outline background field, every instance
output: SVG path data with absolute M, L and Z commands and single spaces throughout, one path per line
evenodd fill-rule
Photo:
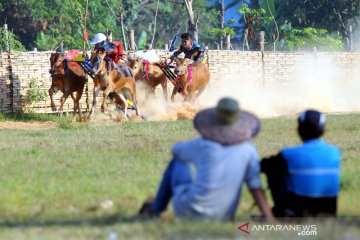
M 192 121 L 123 123 L 102 125 L 98 124 L 69 124 L 66 118 L 43 115 L 18 115 L 8 116 L 0 115 L 0 121 L 36 120 L 41 121 L 53 120 L 58 123 L 57 127 L 39 130 L 0 129 L 0 239 L 195 239 L 240 239 L 249 237 L 237 230 L 238 225 L 247 221 L 250 214 L 257 214 L 256 210 L 249 211 L 252 201 L 245 187 L 235 223 L 194 222 L 174 219 L 170 210 L 161 219 L 141 222 L 132 220 L 146 196 L 155 194 L 162 172 L 171 156 L 170 147 L 177 141 L 190 139 L 199 135 L 193 130 Z M 342 175 L 342 187 L 338 208 L 339 218 L 319 222 L 318 235 L 315 239 L 359 239 L 360 193 L 360 115 L 336 115 L 328 116 L 328 131 L 325 138 L 328 142 L 339 145 L 343 154 Z M 300 143 L 295 131 L 296 121 L 291 118 L 262 119 L 262 132 L 254 141 L 262 157 L 275 153 L 282 147 Z M 297 237 L 296 233 L 270 233 L 253 233 L 252 237 L 260 237 L 264 239 L 284 237 L 288 239 Z M 114 202 L 112 207 L 103 206 L 107 200 Z

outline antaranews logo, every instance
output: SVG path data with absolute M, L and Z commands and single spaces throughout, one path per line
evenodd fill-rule
M 270 224 L 258 224 L 250 225 L 250 222 L 248 222 L 238 226 L 238 230 L 242 231 L 245 234 L 250 234 L 254 231 L 258 232 L 273 231 L 281 231 L 279 232 L 291 231 L 295 232 L 300 236 L 317 236 L 317 226 L 315 225 L 299 224 L 278 224 L 274 225 Z
M 239 226 L 238 227 L 239 230 L 242 231 L 247 234 L 250 234 L 249 230 L 248 232 L 249 228 L 249 222 L 246 223 Z

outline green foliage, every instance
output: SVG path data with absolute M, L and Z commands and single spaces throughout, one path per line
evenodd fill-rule
M 32 78 L 30 83 L 29 88 L 26 95 L 26 100 L 25 98 L 26 103 L 30 104 L 38 102 L 45 100 L 47 96 L 47 92 L 44 88 L 43 84 L 39 85 L 36 80 L 35 78 Z
M 11 32 L 9 31 L 8 30 L 9 42 L 10 50 L 13 51 L 25 51 L 25 48 L 19 40 L 17 36 Z M 0 52 L 3 52 L 7 50 L 6 47 L 6 41 L 7 43 L 5 31 L 3 27 L 0 27 Z
M 319 0 L 315 1 L 301 0 L 275 0 L 276 8 L 276 14 L 274 14 L 277 18 L 277 22 L 283 23 L 287 21 L 291 22 L 297 28 L 301 28 L 312 27 L 318 29 L 326 29 L 330 32 L 340 32 L 343 38 L 346 36 L 346 30 L 348 22 L 353 20 L 360 15 L 360 1 L 348 0 Z
M 265 9 L 269 17 L 270 15 L 271 17 L 271 13 L 275 18 L 276 11 L 275 4 L 275 0 L 259 0 L 259 6 L 264 9 Z
M 291 23 L 287 22 L 281 26 L 280 29 L 284 35 L 283 39 L 280 43 L 280 50 L 312 50 L 315 46 L 320 50 L 334 51 L 335 50 L 343 50 L 344 46 L 342 39 L 339 33 L 335 35 L 328 34 L 328 31 L 325 29 L 319 29 L 308 27 L 302 29 L 294 28 L 292 27 Z
M 249 8 L 248 4 L 244 3 L 242 5 L 237 11 L 242 14 L 245 18 L 250 17 L 259 17 L 266 14 L 266 10 L 262 8 L 257 9 Z
M 0 21 L 8 21 L 25 46 L 29 49 L 36 47 L 40 50 L 48 50 L 54 47 L 60 40 L 64 40 L 64 46 L 66 49 L 77 48 L 83 48 L 83 38 L 84 18 L 86 1 L 82 0 L 65 1 L 61 0 L 20 0 L 14 1 L 0 0 L 0 4 L 3 3 L 3 9 L 0 8 Z M 101 32 L 105 33 L 108 28 L 113 31 L 113 40 L 123 40 L 120 21 L 116 19 L 123 15 L 125 30 L 125 34 L 131 29 L 135 29 L 135 37 L 138 41 L 138 37 L 145 31 L 147 36 L 147 41 L 152 39 L 155 26 L 154 21 L 155 13 L 157 5 L 157 1 L 119 0 L 107 0 L 116 17 L 114 17 L 105 1 L 89 1 L 89 14 L 87 20 L 87 28 L 90 40 L 96 33 Z M 185 31 L 186 24 L 188 16 L 186 10 L 181 4 L 165 1 L 160 1 L 157 19 L 156 33 L 153 47 L 163 47 L 164 43 L 172 39 L 178 30 Z M 199 19 L 200 39 L 208 40 L 208 27 L 209 23 L 204 18 L 208 14 L 207 10 L 209 6 L 206 0 L 199 0 L 193 2 L 193 7 Z
M 137 46 L 139 49 L 143 49 L 147 43 L 147 36 L 146 31 L 145 31 L 141 32 L 141 33 L 138 39 Z
M 229 35 L 232 37 L 232 36 L 236 35 L 236 33 L 233 28 L 229 27 L 230 26 L 226 26 L 222 29 L 216 28 L 212 29 L 212 34 L 213 32 L 216 36 L 220 36 L 227 37 L 225 36 Z

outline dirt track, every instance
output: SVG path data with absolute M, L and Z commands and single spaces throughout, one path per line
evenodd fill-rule
M 58 123 L 52 122 L 14 122 L 6 121 L 4 122 L 0 122 L 0 130 L 1 128 L 14 129 L 27 129 L 31 130 L 44 129 L 55 128 L 57 124 Z

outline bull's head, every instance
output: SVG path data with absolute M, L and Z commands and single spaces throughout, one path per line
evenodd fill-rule
M 133 69 L 132 70 L 132 73 L 135 78 L 138 77 L 139 74 L 141 74 L 143 67 L 143 63 L 142 59 L 137 58 L 135 59 L 130 59 L 128 64 L 129 68 Z
M 106 56 L 106 51 L 103 49 L 97 49 L 92 53 L 90 61 L 93 67 L 93 72 L 94 70 L 95 75 L 99 76 L 103 76 L 107 72 L 106 63 L 104 60 Z
M 192 59 L 185 58 L 183 59 L 175 59 L 176 64 L 176 68 L 173 72 L 179 76 L 186 74 L 188 71 L 188 66 L 194 62 Z
M 65 58 L 63 54 L 58 52 L 54 53 L 51 53 L 50 60 L 50 68 L 49 72 L 51 75 L 55 75 L 60 73 L 60 70 L 63 62 Z

